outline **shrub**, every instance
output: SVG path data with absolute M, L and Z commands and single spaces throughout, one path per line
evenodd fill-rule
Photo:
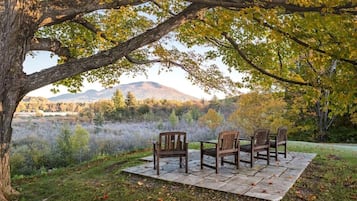
M 357 130 L 354 128 L 340 127 L 338 128 L 334 128 L 329 131 L 328 136 L 328 142 L 341 143 L 357 143 Z

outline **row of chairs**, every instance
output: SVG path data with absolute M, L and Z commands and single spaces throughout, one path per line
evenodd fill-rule
M 217 142 L 205 141 L 200 141 L 200 152 L 201 170 L 204 166 L 206 167 L 213 168 L 218 174 L 219 159 L 222 166 L 226 163 L 235 165 L 238 170 L 239 166 L 239 162 L 244 162 L 249 163 L 252 168 L 256 158 L 257 159 L 262 159 L 267 160 L 267 165 L 269 165 L 271 153 L 278 161 L 278 154 L 284 154 L 285 159 L 287 154 L 287 127 L 279 127 L 276 135 L 270 137 L 268 129 L 257 129 L 251 137 L 248 144 L 240 145 L 240 136 L 238 131 L 224 131 L 219 133 Z M 160 133 L 158 142 L 153 143 L 154 169 L 156 169 L 158 176 L 160 171 L 159 164 L 160 158 L 171 157 L 180 157 L 180 168 L 182 168 L 182 158 L 185 158 L 185 172 L 188 173 L 188 145 L 185 132 L 163 132 L 165 133 Z M 215 157 L 215 166 L 204 162 L 204 156 Z M 246 152 L 250 154 L 250 160 L 246 160 L 240 159 L 240 152 Z M 223 158 L 227 156 L 233 156 L 233 161 L 228 161 Z M 278 146 L 283 146 L 284 150 L 280 152 L 278 150 Z

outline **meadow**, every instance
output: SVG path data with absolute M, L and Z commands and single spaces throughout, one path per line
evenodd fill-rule
M 173 129 L 178 130 L 183 129 L 188 133 L 191 149 L 199 149 L 197 141 L 214 138 L 215 134 L 208 129 L 195 124 L 190 125 L 180 122 L 176 128 L 171 128 L 170 124 L 164 122 L 121 123 L 106 123 L 99 129 L 89 123 L 81 125 L 90 133 L 90 147 L 89 152 L 93 152 L 93 157 L 82 163 L 77 162 L 65 167 L 60 167 L 47 170 L 43 170 L 29 176 L 21 175 L 13 175 L 13 186 L 22 194 L 12 200 L 28 201 L 33 200 L 59 201 L 82 200 L 193 200 L 258 200 L 254 198 L 239 196 L 227 193 L 213 191 L 195 187 L 150 179 L 125 173 L 120 170 L 141 163 L 140 158 L 151 154 L 151 144 L 159 132 Z M 303 142 L 289 141 L 288 150 L 293 151 L 317 153 L 316 157 L 304 172 L 297 182 L 288 192 L 283 200 L 321 200 L 325 201 L 334 200 L 357 200 L 357 151 L 355 145 L 307 143 Z M 39 119 L 14 122 L 14 142 L 35 136 L 43 141 L 50 142 L 55 142 L 63 126 L 63 122 Z M 106 150 L 113 150 L 109 153 L 100 152 L 99 148 L 100 142 L 107 142 Z M 69 123 L 71 128 L 75 127 L 76 123 Z

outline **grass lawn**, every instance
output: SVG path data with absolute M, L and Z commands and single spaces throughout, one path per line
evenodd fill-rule
M 257 199 L 220 192 L 179 184 L 150 179 L 121 172 L 122 169 L 141 163 L 140 158 L 151 154 L 151 150 L 142 150 L 136 152 L 101 158 L 80 165 L 62 169 L 55 170 L 45 174 L 29 177 L 13 179 L 12 184 L 22 195 L 15 199 L 21 201 L 82 201 L 109 200 L 113 201 L 150 200 L 162 201 L 185 200 L 189 201 L 194 200 L 202 201 L 215 200 L 245 200 L 252 201 Z M 304 143 L 292 142 L 288 144 L 289 151 L 312 152 L 318 154 L 299 179 L 286 195 L 283 200 L 321 200 L 326 201 L 331 200 L 357 200 L 357 151 L 349 151 L 349 149 L 338 148 L 328 145 L 317 145 L 313 143 Z M 198 143 L 190 143 L 191 148 L 198 148 Z

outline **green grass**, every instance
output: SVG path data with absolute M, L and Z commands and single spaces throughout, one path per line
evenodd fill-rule
M 336 148 L 335 146 L 326 144 L 306 143 L 291 142 L 289 145 L 289 150 L 303 152 L 309 152 L 318 154 L 316 157 L 304 172 L 292 189 L 291 188 L 283 200 L 322 200 L 326 201 L 343 200 L 357 200 L 357 151 L 352 150 L 345 148 Z
M 217 200 L 258 200 L 256 199 L 184 185 L 161 181 L 133 175 L 121 172 L 122 169 L 141 163 L 140 158 L 151 154 L 151 150 L 143 150 L 135 152 L 97 159 L 77 166 L 55 170 L 49 173 L 36 176 L 14 179 L 12 184 L 21 194 L 16 200 L 23 201 L 44 200 L 49 201 L 53 200 L 60 201 L 83 200 L 87 201 L 94 200 L 123 200 L 127 201 L 136 200 L 196 200 L 200 201 Z M 353 200 L 357 198 L 357 151 L 352 152 L 342 149 L 337 149 L 331 146 L 316 146 L 316 144 L 305 144 L 291 142 L 289 145 L 289 151 L 313 152 L 318 154 L 302 175 L 294 186 L 289 191 L 283 200 Z M 190 143 L 190 148 L 199 148 L 199 143 Z

